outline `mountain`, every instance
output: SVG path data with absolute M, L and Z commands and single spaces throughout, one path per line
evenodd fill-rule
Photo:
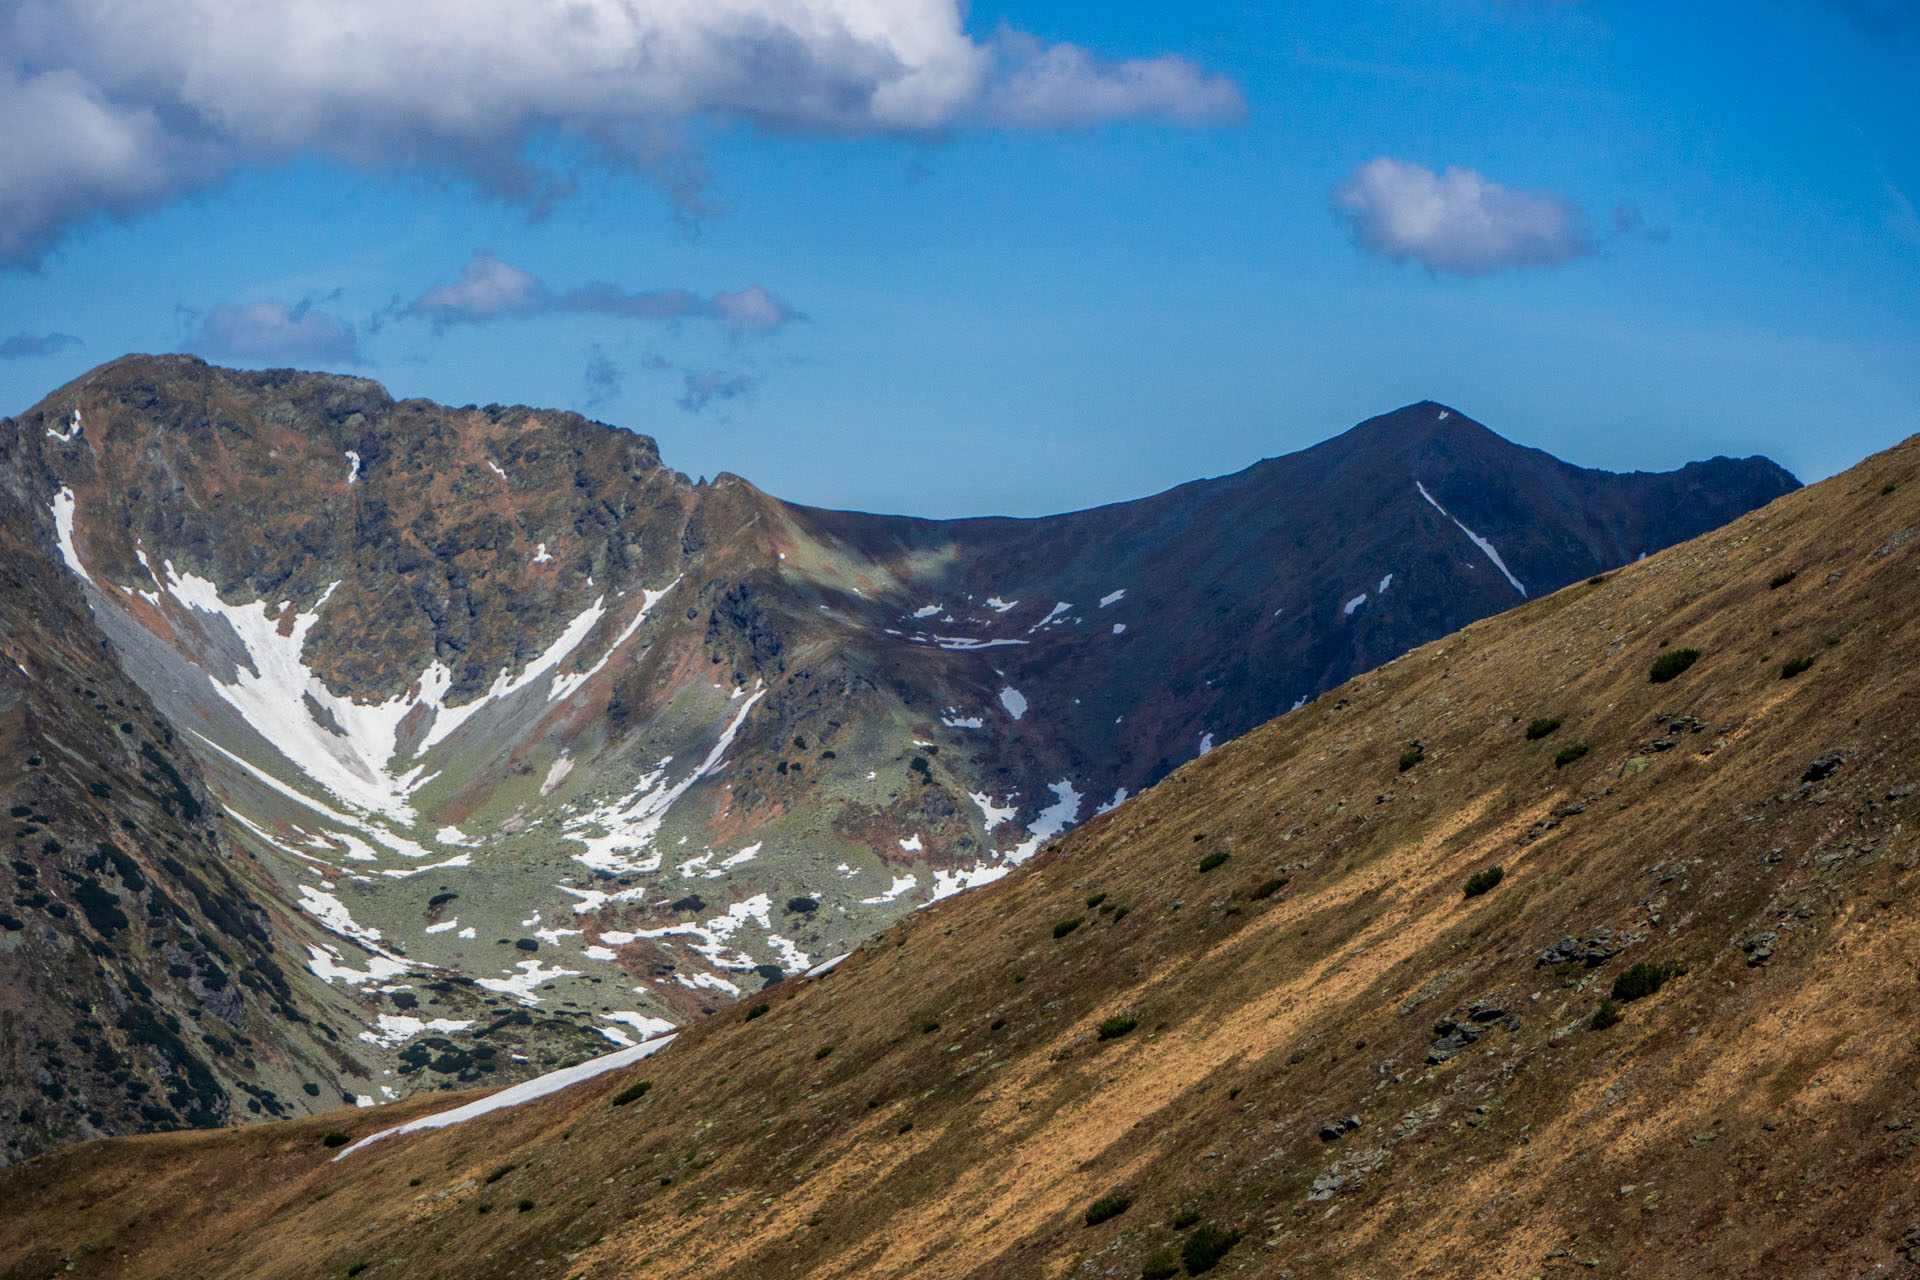
M 461 1123 L 329 1148 L 327 1129 L 358 1141 L 436 1110 L 433 1100 L 234 1131 L 88 1143 L 0 1173 L 0 1255 L 12 1277 L 45 1277 L 70 1264 L 96 1276 L 858 1277 L 1536 1275 L 1857 1277 L 1913 1274 L 1920 1246 L 1911 1162 L 1920 1157 L 1913 965 L 1920 934 L 1914 713 L 1920 682 L 1920 437 L 1712 533 L 1428 643 L 1181 767 L 1149 791 L 1067 833 L 1006 879 L 901 918 L 834 968 L 698 1022 L 644 1063 Z
M 210 848 L 263 925 L 306 1031 L 271 1009 L 241 1019 L 249 1034 L 324 1038 L 331 1066 L 286 1068 L 315 1106 L 526 1075 L 601 1045 L 653 1035 L 846 952 L 912 907 L 1002 877 L 1061 831 L 1138 792 L 1204 751 L 1419 643 L 1713 527 L 1797 486 L 1769 461 L 1716 459 L 1657 476 L 1586 471 L 1513 445 L 1442 405 L 1412 405 L 1303 452 L 1139 501 L 1038 520 L 929 521 L 797 508 L 728 475 L 700 485 L 666 467 L 647 438 L 551 410 L 396 401 L 362 378 L 215 369 L 189 357 L 130 357 L 93 371 L 3 427 L 27 573 L 69 601 L 57 618 L 23 590 L 5 597 L 9 627 L 54 626 L 151 701 L 154 749 L 223 816 Z M 29 1075 L 54 1070 L 67 1018 L 102 1020 L 94 976 L 58 989 L 59 1019 L 28 1001 L 6 1047 Z M 85 1119 L 100 1081 L 53 1106 L 23 1093 L 18 1153 L 124 1126 L 126 1116 Z M 136 889 L 81 869 L 76 852 L 114 834 L 104 814 L 36 877 L 92 875 L 129 910 Z M 34 947 L 93 945 L 79 922 L 34 918 Z M 179 941 L 132 910 L 131 950 L 146 958 Z

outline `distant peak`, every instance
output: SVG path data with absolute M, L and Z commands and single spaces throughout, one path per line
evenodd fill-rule
M 1455 441 L 1498 437 L 1483 425 L 1453 407 L 1429 400 L 1423 400 L 1363 421 L 1350 430 L 1345 437 L 1358 444 L 1390 445 L 1399 449 L 1441 439 Z

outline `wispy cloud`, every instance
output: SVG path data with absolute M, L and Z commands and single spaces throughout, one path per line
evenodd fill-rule
M 22 332 L 0 341 L 0 359 L 18 359 L 46 357 L 85 346 L 84 342 L 76 336 L 60 333 L 33 335 Z
M 465 324 L 482 324 L 501 319 L 556 314 L 586 314 L 636 320 L 710 319 L 736 338 L 769 335 L 804 316 L 757 284 L 705 297 L 683 289 L 632 291 L 601 281 L 558 291 L 539 278 L 484 251 L 474 254 L 455 283 L 433 287 L 399 311 L 403 315 L 430 321 L 438 330 Z
M 1434 273 L 1479 276 L 1503 270 L 1549 267 L 1596 255 L 1601 250 L 1588 214 L 1568 197 L 1549 190 L 1517 190 L 1489 180 L 1472 170 L 1450 167 L 1442 173 L 1390 157 L 1380 157 L 1357 167 L 1333 192 L 1332 208 L 1364 252 L 1394 261 L 1415 260 Z M 1621 217 L 1637 217 L 1624 205 Z
M 466 176 L 494 194 L 535 203 L 565 199 L 579 175 L 542 166 L 532 142 L 556 135 L 580 141 L 615 169 L 647 174 L 681 205 L 699 208 L 707 178 L 685 142 L 688 121 L 738 122 L 781 134 L 939 136 L 967 128 L 1061 129 L 1143 117 L 1190 126 L 1237 118 L 1244 108 L 1236 85 L 1176 55 L 1108 60 L 1070 43 L 1049 44 L 1009 29 L 981 42 L 965 32 L 966 0 L 732 0 L 725 4 L 635 4 L 627 0 L 270 0 L 122 0 L 108 5 L 28 0 L 0 5 L 0 262 L 29 266 L 73 226 L 97 215 L 125 215 L 218 182 L 237 169 L 316 154 L 372 173 L 405 170 Z
M 609 403 L 618 396 L 624 384 L 624 372 L 597 344 L 592 348 L 583 376 L 586 395 L 585 405 L 590 409 Z
M 201 314 L 181 349 L 207 357 L 270 365 L 335 365 L 360 363 L 358 337 L 354 327 L 318 309 L 310 299 L 294 304 L 271 301 L 216 306 Z
M 708 370 L 685 369 L 683 373 L 684 392 L 675 402 L 687 412 L 698 414 L 715 401 L 726 402 L 749 396 L 757 387 L 759 379 L 747 374 L 714 369 Z

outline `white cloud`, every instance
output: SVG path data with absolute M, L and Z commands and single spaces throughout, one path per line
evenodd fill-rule
M 708 306 L 708 312 L 737 335 L 769 333 L 800 317 L 791 308 L 758 285 L 750 285 L 737 292 L 716 294 Z
M 693 118 L 746 123 L 769 131 L 831 135 L 933 134 L 964 127 L 1062 128 L 1146 116 L 1189 125 L 1238 116 L 1242 100 L 1232 84 L 1174 56 L 1106 62 L 1071 44 L 1047 45 L 1012 32 L 978 43 L 963 30 L 964 0 L 255 0 L 243 5 L 224 0 L 9 0 L 0 14 L 0 259 L 28 263 L 89 215 L 128 213 L 218 181 L 233 168 L 314 153 L 369 170 L 417 169 L 466 175 L 497 193 L 525 199 L 566 192 L 570 180 L 530 161 L 529 143 L 556 135 L 583 141 L 615 165 L 647 172 L 681 200 L 696 203 L 705 177 L 679 144 L 677 126 Z
M 803 316 L 758 284 L 706 298 L 685 290 L 628 291 L 610 283 L 594 283 L 558 292 L 538 277 L 483 250 L 468 261 L 456 283 L 430 288 L 400 313 L 426 320 L 443 329 L 458 324 L 480 324 L 503 318 L 569 313 L 647 320 L 711 319 L 736 337 L 768 335 Z
M 1510 268 L 1549 267 L 1597 254 L 1598 248 L 1589 217 L 1578 205 L 1556 191 L 1520 191 L 1488 180 L 1472 170 L 1450 167 L 1440 174 L 1416 164 L 1384 156 L 1358 166 L 1333 193 L 1334 214 L 1349 226 L 1361 250 L 1396 261 L 1412 258 L 1430 271 L 1475 276 Z
M 191 337 L 183 344 L 184 349 L 208 357 L 271 365 L 304 364 L 336 365 L 358 363 L 358 345 L 354 328 L 304 302 L 295 305 L 268 301 L 245 304 L 216 306 L 202 316 Z
M 476 253 L 463 269 L 457 283 L 430 288 L 407 308 L 405 313 L 445 325 L 460 323 L 478 323 L 503 317 L 534 314 L 548 306 L 551 293 L 539 278 L 484 251 Z
M 1223 77 L 1206 75 L 1190 61 L 1176 56 L 1103 62 L 1081 47 L 1067 43 L 1047 45 L 1026 34 L 1003 30 L 994 42 L 1000 74 L 983 97 L 981 115 L 999 125 L 1028 128 L 1084 127 L 1111 120 L 1154 116 L 1189 125 L 1240 118 L 1246 106 L 1238 87 Z

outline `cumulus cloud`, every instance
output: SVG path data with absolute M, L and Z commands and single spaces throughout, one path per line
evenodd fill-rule
M 549 306 L 552 296 L 546 285 L 536 277 L 483 251 L 476 253 L 464 267 L 457 283 L 430 288 L 405 309 L 404 314 L 429 320 L 441 327 L 464 323 L 481 323 L 499 318 L 537 314 Z
M 82 340 L 75 336 L 62 333 L 52 333 L 41 335 L 32 335 L 22 332 L 0 341 L 0 359 L 13 359 L 46 357 L 84 346 Z
M 698 370 L 688 369 L 683 371 L 683 394 L 675 400 L 680 407 L 690 413 L 699 413 L 714 401 L 730 401 L 747 396 L 758 386 L 758 379 L 746 374 L 719 370 Z
M 721 292 L 705 298 L 685 290 L 629 291 L 602 281 L 558 292 L 539 278 L 484 251 L 475 254 L 454 284 L 433 287 L 402 309 L 401 314 L 430 321 L 437 328 L 546 314 L 586 314 L 637 320 L 710 319 L 736 337 L 769 335 L 804 316 L 757 284 L 732 292 Z
M 202 356 L 268 365 L 332 365 L 360 363 L 357 335 L 353 327 L 316 308 L 310 300 L 294 304 L 273 301 L 215 306 L 201 316 L 182 349 Z
M 1047 44 L 1009 30 L 982 42 L 964 31 L 965 0 L 648 0 L 257 0 L 238 6 L 226 0 L 7 0 L 0 20 L 0 260 L 29 264 L 76 223 L 98 213 L 125 214 L 218 181 L 235 168 L 315 154 L 375 172 L 410 169 L 467 176 L 494 193 L 528 200 L 563 198 L 571 177 L 539 166 L 532 143 L 557 136 L 577 140 L 612 164 L 648 174 L 679 200 L 696 205 L 706 178 L 680 140 L 680 126 L 692 119 L 744 123 L 770 132 L 821 135 L 937 135 L 961 128 L 1073 128 L 1115 119 L 1156 118 L 1190 126 L 1239 116 L 1243 100 L 1233 83 L 1175 56 L 1106 61 L 1073 44 Z
M 1587 212 L 1568 198 L 1550 190 L 1518 190 L 1490 181 L 1472 170 L 1450 167 L 1440 174 L 1419 165 L 1382 156 L 1359 166 L 1332 193 L 1334 215 L 1347 225 L 1362 251 L 1396 261 L 1413 259 L 1432 272 L 1477 276 L 1502 270 L 1549 267 L 1596 255 L 1600 248 Z

